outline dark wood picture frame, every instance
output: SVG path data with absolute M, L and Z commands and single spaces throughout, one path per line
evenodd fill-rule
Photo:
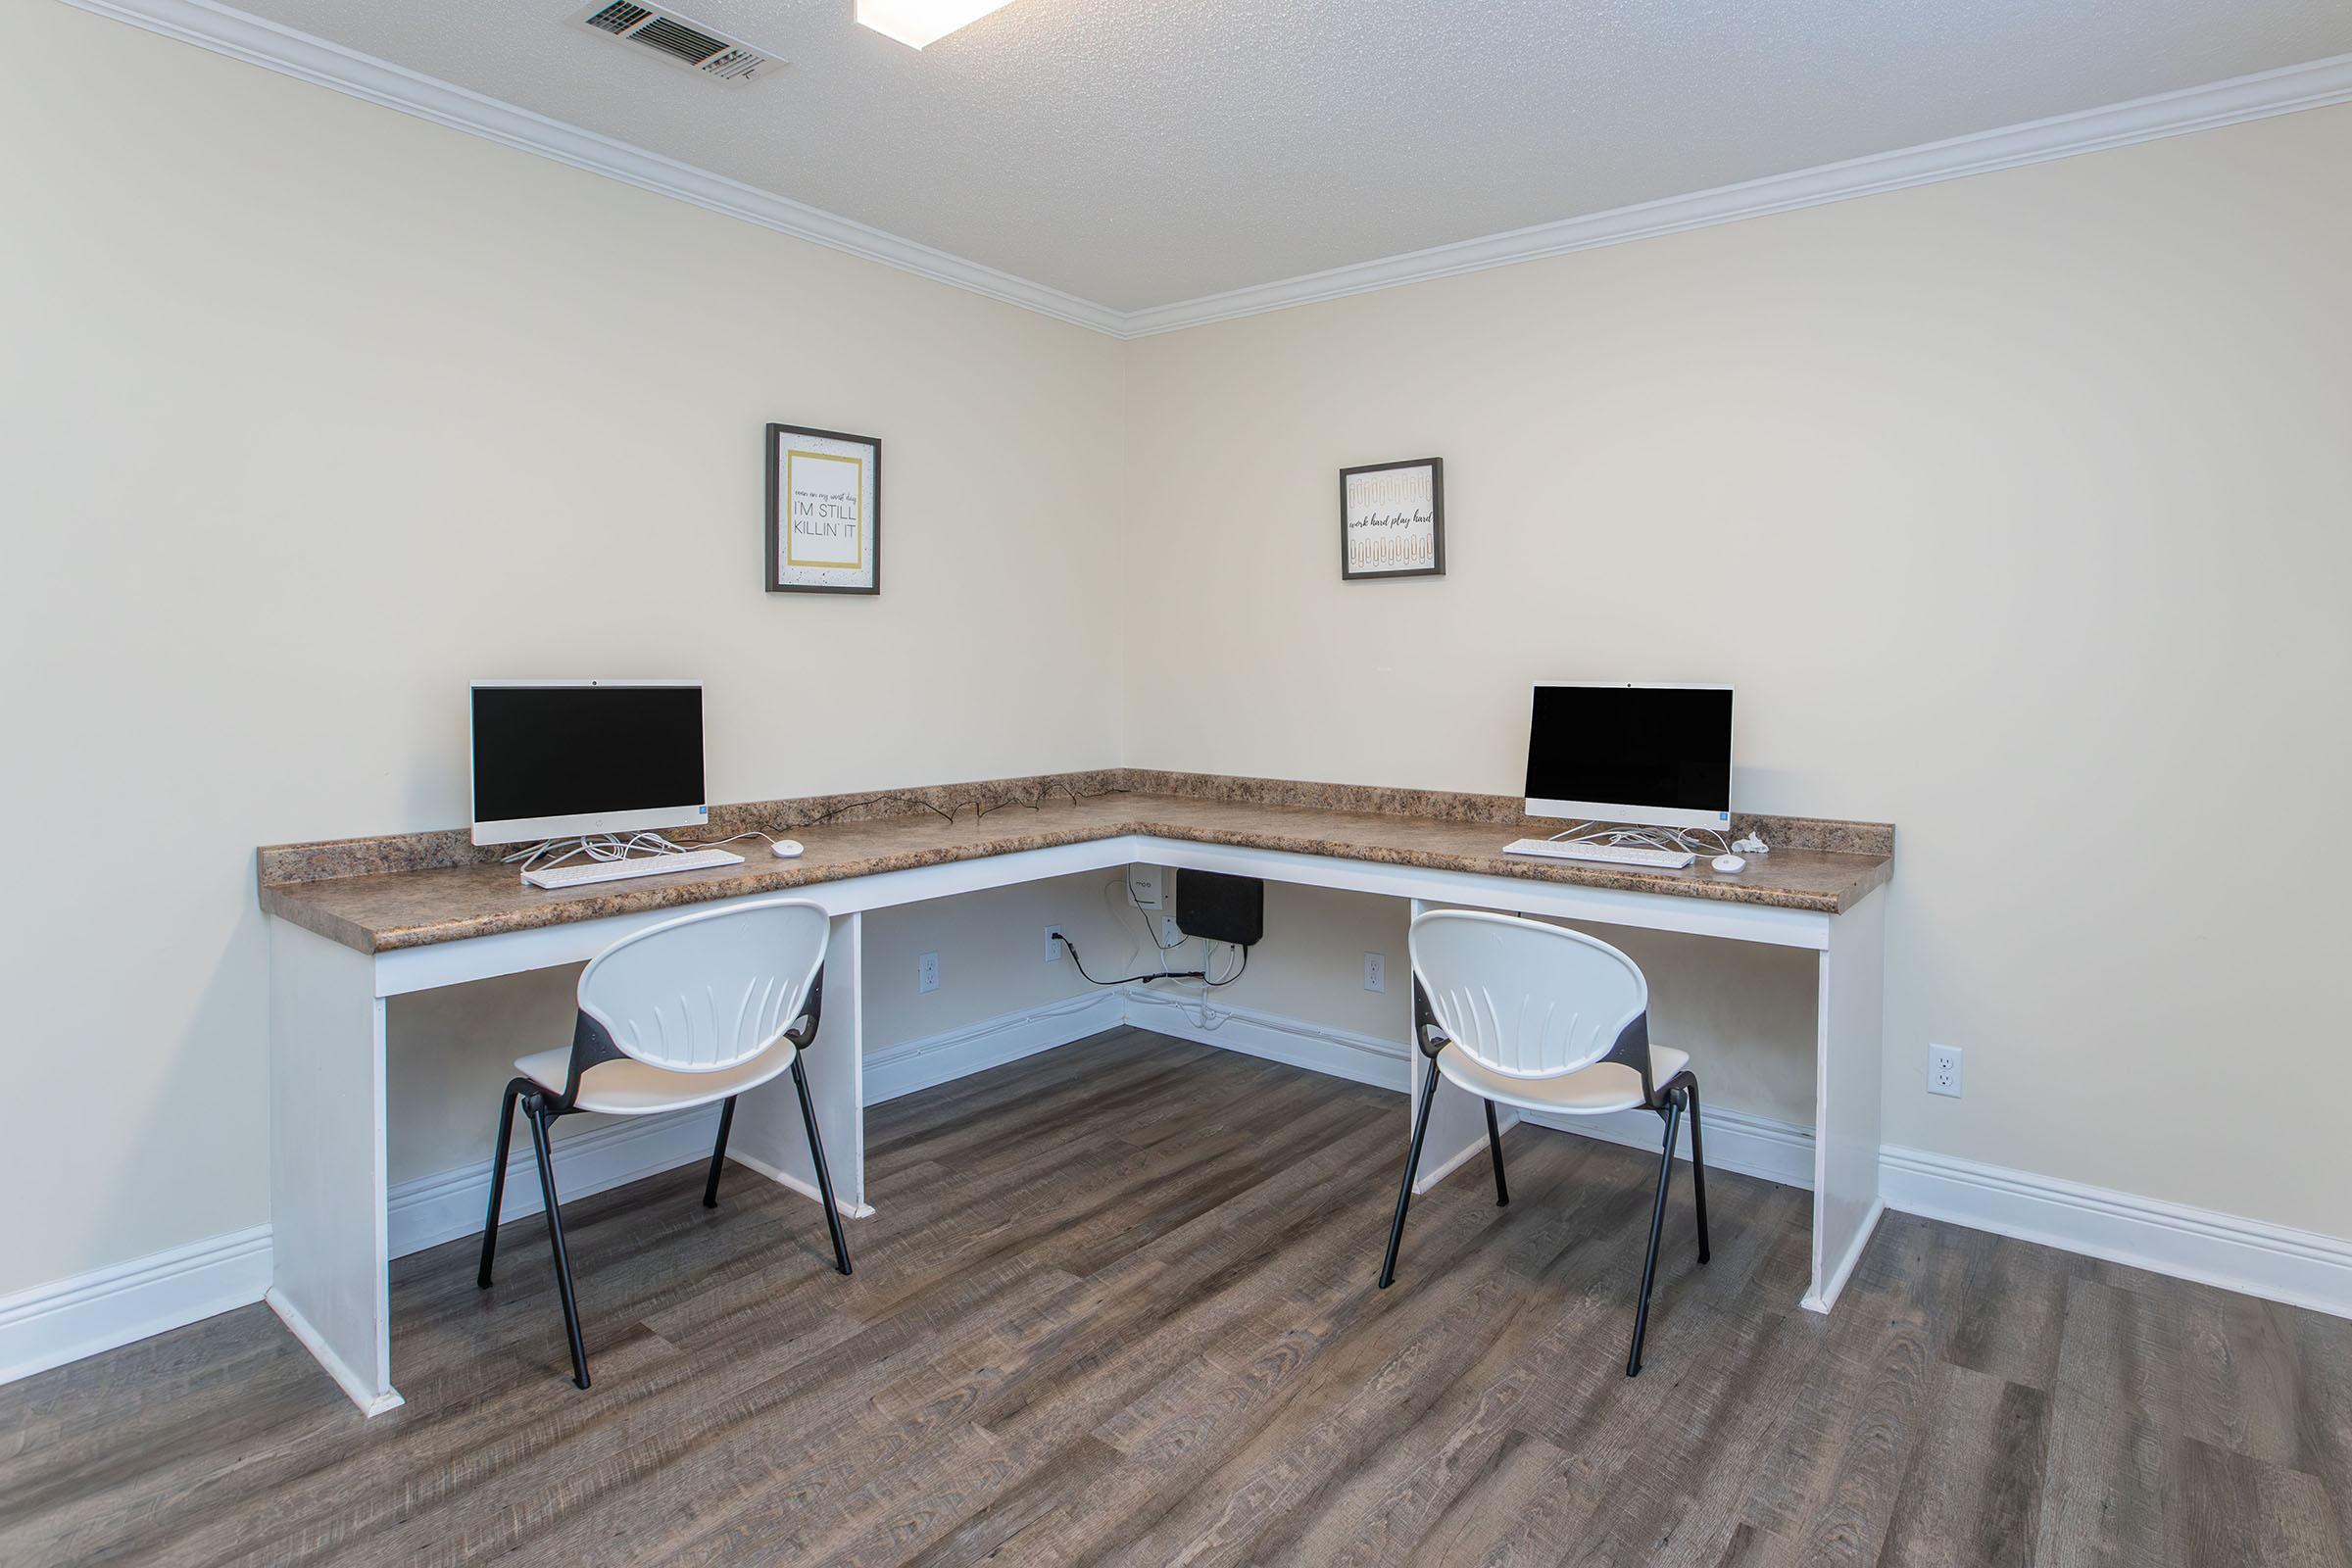
M 880 528 L 882 510 L 882 441 L 878 437 L 772 422 L 764 430 L 766 475 L 765 498 L 765 586 L 768 593 L 796 593 L 878 595 L 880 588 Z M 789 584 L 778 581 L 786 556 L 783 539 L 782 491 L 783 479 L 780 436 L 795 435 L 871 447 L 872 455 L 871 579 L 869 584 Z
M 1446 571 L 1443 459 L 1433 457 L 1347 467 L 1340 473 L 1340 539 L 1342 554 L 1343 580 L 1372 580 L 1444 575 Z M 1431 500 L 1433 550 L 1432 565 L 1396 570 L 1350 570 L 1348 531 L 1348 484 L 1352 475 L 1414 468 L 1429 468 L 1431 475 Z

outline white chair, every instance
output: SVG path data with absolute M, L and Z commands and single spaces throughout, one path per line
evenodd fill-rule
M 801 1056 L 817 1035 L 830 920 L 820 906 L 805 900 L 775 900 L 685 915 L 626 936 L 592 958 L 579 979 L 573 1043 L 520 1058 L 502 1101 L 477 1285 L 490 1287 L 514 1108 L 519 1100 L 529 1123 L 577 1387 L 589 1388 L 589 1373 L 550 1161 L 549 1126 L 573 1111 L 641 1116 L 723 1101 L 703 1204 L 713 1208 L 737 1096 L 790 1070 L 798 1095 L 839 1273 L 852 1273 Z
M 1699 1263 L 1709 1261 L 1698 1089 L 1686 1053 L 1648 1041 L 1646 978 L 1629 956 L 1601 941 L 1560 926 L 1502 914 L 1464 910 L 1432 910 L 1414 918 L 1408 940 L 1415 992 L 1415 1041 L 1429 1061 L 1379 1285 L 1391 1286 L 1430 1111 L 1441 1076 L 1484 1101 L 1498 1205 L 1508 1203 L 1495 1104 L 1539 1112 L 1587 1116 L 1643 1107 L 1663 1117 L 1664 1140 L 1627 1372 L 1638 1376 L 1679 1125 L 1686 1103 L 1690 1115 Z

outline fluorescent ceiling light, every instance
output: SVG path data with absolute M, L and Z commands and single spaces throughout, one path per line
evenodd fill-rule
M 1006 5 L 1010 0 L 856 0 L 855 16 L 858 23 L 918 49 Z

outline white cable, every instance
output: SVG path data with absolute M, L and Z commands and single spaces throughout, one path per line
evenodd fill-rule
M 1181 937 L 1174 944 L 1163 944 L 1153 926 L 1150 913 L 1137 900 L 1132 882 L 1123 874 L 1118 880 L 1103 884 L 1106 906 L 1110 890 L 1114 887 L 1122 889 L 1126 903 L 1138 915 L 1143 924 L 1146 937 L 1155 952 L 1158 968 L 1162 976 L 1170 973 L 1166 955 L 1181 949 L 1189 939 Z M 1129 968 L 1140 956 L 1141 949 L 1131 946 Z
M 693 849 L 712 848 L 751 838 L 760 839 L 772 848 L 779 840 L 760 830 L 751 830 L 717 840 L 694 841 L 687 845 L 672 846 L 682 852 Z
M 1722 833 L 1712 829 L 1681 829 L 1639 827 L 1615 827 L 1593 822 L 1586 822 L 1551 836 L 1546 842 L 1562 842 L 1618 847 L 1639 847 L 1711 856 L 1731 853 Z M 1700 833 L 1712 834 L 1718 847 L 1711 847 L 1693 838 Z
M 679 845 L 659 832 L 643 831 L 630 834 L 625 840 L 613 834 L 595 834 L 546 840 L 503 857 L 502 863 L 514 864 L 519 860 L 522 873 L 541 867 L 542 857 L 548 857 L 543 865 L 550 868 L 584 855 L 591 861 L 610 863 L 636 856 L 648 858 L 688 853 L 689 846 Z M 764 836 L 745 834 L 736 837 Z
M 1213 987 L 1207 975 L 1218 943 L 1208 940 L 1204 945 L 1201 978 L 1197 983 L 1199 988 L 1194 1001 L 1198 1010 L 1192 1015 L 1196 1026 L 1204 1032 L 1214 1032 L 1233 1016 L 1230 1011 L 1222 1012 L 1212 1023 L 1209 997 Z M 1179 998 L 1177 1004 L 1180 1010 L 1187 1010 L 1184 1002 Z
M 1105 882 L 1100 888 L 1102 904 L 1113 931 L 1128 936 L 1130 945 L 1126 958 L 1120 966 L 1132 972 L 1142 963 L 1142 949 L 1134 940 L 1131 928 L 1127 927 L 1112 900 L 1113 890 L 1124 890 L 1126 880 L 1122 876 Z M 1163 958 L 1159 967 L 1164 971 L 1165 963 Z

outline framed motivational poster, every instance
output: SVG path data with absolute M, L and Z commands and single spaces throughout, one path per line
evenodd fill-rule
M 879 594 L 880 439 L 773 423 L 766 426 L 766 587 L 769 592 Z
M 1432 458 L 1345 468 L 1341 473 L 1343 579 L 1444 575 L 1443 460 Z

